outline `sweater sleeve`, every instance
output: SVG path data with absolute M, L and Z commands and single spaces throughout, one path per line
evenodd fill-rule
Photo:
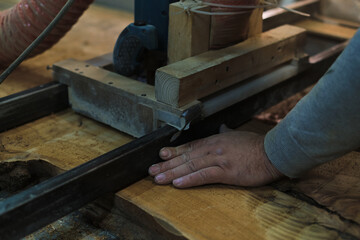
M 359 29 L 346 48 L 327 72 L 319 81 L 315 86 L 276 127 L 269 132 L 265 137 L 264 145 L 266 154 L 274 166 L 285 175 L 289 177 L 299 177 L 301 173 L 321 164 L 332 160 L 360 147 L 360 31 Z

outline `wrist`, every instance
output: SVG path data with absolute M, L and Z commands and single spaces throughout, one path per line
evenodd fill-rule
M 261 135 L 263 136 L 259 136 L 258 145 L 258 149 L 260 149 L 260 157 L 263 163 L 264 169 L 265 172 L 269 179 L 268 178 L 269 182 L 271 182 L 277 180 L 285 176 L 285 175 L 280 172 L 272 163 L 268 157 L 266 153 L 264 145 L 265 135 Z

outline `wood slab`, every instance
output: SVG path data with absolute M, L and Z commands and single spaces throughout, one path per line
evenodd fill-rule
M 183 190 L 176 189 L 171 186 L 159 186 L 153 183 L 152 179 L 147 178 L 121 191 L 116 195 L 130 202 L 155 218 L 170 231 L 177 235 L 183 236 L 188 239 L 301 239 L 338 239 L 342 234 L 351 236 L 355 239 L 360 237 L 360 225 L 349 221 L 345 221 L 336 213 L 332 213 L 315 205 L 311 204 L 271 187 L 265 187 L 249 189 L 218 185 L 206 186 Z
M 291 191 L 304 194 L 314 200 L 320 205 L 325 207 L 351 222 L 360 223 L 360 152 L 352 152 L 343 157 L 321 166 L 305 174 L 300 179 L 288 182 L 280 182 L 275 186 L 284 191 Z
M 33 122 L 0 134 L 0 162 L 9 162 L 39 160 L 47 162 L 63 170 L 68 170 L 125 144 L 133 140 L 131 137 L 95 121 L 74 113 L 71 109 L 45 117 Z
M 309 19 L 301 21 L 300 21 L 295 24 L 296 26 L 301 27 L 313 34 L 335 39 L 340 40 L 348 40 L 352 38 L 356 32 L 358 28 L 352 28 L 324 22 L 314 20 L 310 20 Z
M 180 107 L 186 104 L 211 94 L 262 72 L 292 59 L 302 53 L 302 47 L 305 43 L 306 33 L 304 29 L 289 25 L 285 25 L 256 36 L 238 44 L 224 49 L 209 51 L 199 55 L 168 65 L 157 70 L 155 84 L 155 92 L 157 100 L 175 107 Z
M 150 177 L 139 182 L 117 193 L 120 199 L 128 203 L 132 203 L 132 207 L 153 216 L 159 224 L 177 236 L 182 236 L 188 239 L 358 239 L 360 235 L 360 201 L 359 174 L 360 153 L 353 152 L 341 158 L 316 168 L 300 179 L 296 180 L 284 180 L 269 186 L 254 188 L 246 188 L 218 185 L 205 186 L 182 190 L 169 186 L 157 186 Z M 243 125 L 238 130 L 265 133 L 273 127 L 256 120 Z

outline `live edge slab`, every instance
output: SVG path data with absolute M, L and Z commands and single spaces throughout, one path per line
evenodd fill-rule
M 115 206 L 123 212 L 141 224 L 139 231 L 153 230 L 167 239 L 341 239 L 360 239 L 360 153 L 353 152 L 341 158 L 317 168 L 296 180 L 284 180 L 269 186 L 254 188 L 246 188 L 218 185 L 205 186 L 184 190 L 176 189 L 170 185 L 160 186 L 154 184 L 151 178 L 146 178 L 117 193 L 115 197 Z M 68 170 L 133 140 L 127 135 L 98 123 L 75 113 L 70 109 L 46 117 L 0 134 L 0 162 L 40 161 L 49 163 L 58 168 L 59 172 Z M 131 20 L 131 16 L 117 12 L 92 6 L 75 27 L 59 44 L 46 53 L 23 64 L 0 88 L 0 95 L 5 96 L 52 80 L 50 74 L 44 70 L 47 65 L 71 57 L 88 59 L 110 51 L 118 34 Z M 250 122 L 240 129 L 245 130 L 253 130 L 264 133 L 270 128 L 258 122 Z M 130 231 L 122 225 L 116 225 L 114 228 Z M 129 234 L 127 239 L 135 239 L 135 235 Z M 141 239 L 151 239 L 150 235 L 144 235 Z M 109 37 L 97 38 L 103 34 Z

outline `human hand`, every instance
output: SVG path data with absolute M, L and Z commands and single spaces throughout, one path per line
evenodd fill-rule
M 232 131 L 215 135 L 188 143 L 177 147 L 166 147 L 160 150 L 159 156 L 166 162 L 155 164 L 149 168 L 149 174 L 155 177 L 155 182 L 159 184 L 167 184 L 172 183 L 175 187 L 184 188 L 214 183 L 219 183 L 243 186 L 258 186 L 266 184 L 276 180 L 283 176 L 271 163 L 267 157 L 264 148 L 264 136 L 250 132 Z

